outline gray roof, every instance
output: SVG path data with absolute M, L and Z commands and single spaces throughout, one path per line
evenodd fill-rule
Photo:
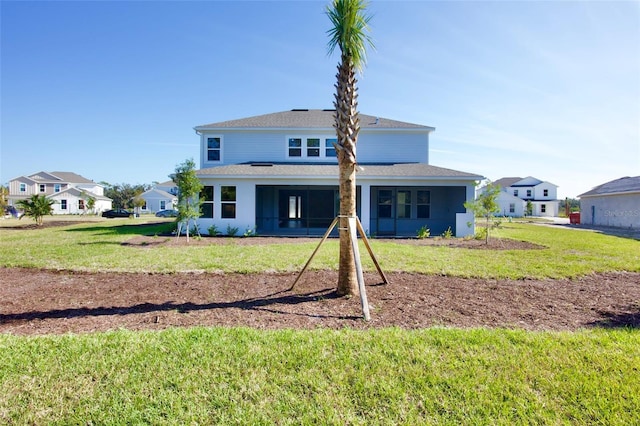
M 634 177 L 625 177 L 602 184 L 585 193 L 579 195 L 578 197 L 584 197 L 602 195 L 637 192 L 640 192 L 640 176 L 636 176 Z
M 163 190 L 158 189 L 154 188 L 151 188 L 140 195 L 143 196 L 154 195 L 157 197 L 175 199 L 178 197 Z
M 35 173 L 26 177 L 34 181 L 55 182 L 59 181 L 65 183 L 88 183 L 95 184 L 95 182 L 77 174 L 72 172 L 63 172 L 59 171 L 53 172 L 48 172 L 40 171 L 42 172 Z M 42 174 L 48 175 L 57 179 L 43 179 L 38 176 Z
M 499 186 L 502 188 L 506 188 L 510 187 L 518 182 L 522 180 L 522 178 L 518 177 L 505 177 L 503 178 L 496 180 L 498 181 L 493 182 L 494 185 Z
M 293 110 L 274 113 L 208 124 L 195 127 L 196 130 L 219 129 L 242 129 L 287 128 L 322 129 L 333 129 L 334 121 L 334 110 L 307 109 L 295 109 Z M 361 129 L 410 129 L 428 131 L 433 131 L 435 128 L 427 126 L 409 123 L 363 114 L 359 114 Z
M 112 201 L 110 198 L 96 194 L 92 192 L 88 191 L 84 191 L 75 187 L 71 187 L 59 192 L 47 195 L 47 198 L 52 198 L 57 197 L 61 195 L 67 194 L 71 194 L 78 197 L 89 196 L 97 200 L 101 200 Z
M 312 179 L 319 177 L 338 177 L 338 164 L 280 163 L 248 163 L 215 167 L 199 170 L 195 173 L 200 177 L 234 176 L 253 177 L 295 177 Z M 406 164 L 360 164 L 363 170 L 358 171 L 358 176 L 382 178 L 391 177 L 414 178 L 438 178 L 476 180 L 484 179 L 480 175 L 453 170 L 421 163 L 410 163 Z

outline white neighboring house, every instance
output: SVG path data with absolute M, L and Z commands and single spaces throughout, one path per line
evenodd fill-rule
M 139 196 L 145 200 L 145 205 L 141 209 L 141 213 L 157 213 L 158 211 L 170 209 L 175 209 L 178 201 L 178 197 L 156 187 L 146 191 Z
M 248 229 L 255 229 L 259 235 L 323 235 L 339 211 L 338 166 L 334 144 L 337 140 L 334 126 L 334 110 L 295 109 L 287 111 L 197 126 L 195 130 L 200 137 L 200 169 L 197 174 L 204 186 L 203 214 L 197 222 L 202 233 L 213 225 L 223 233 L 230 228 L 237 228 L 241 233 Z M 484 178 L 479 175 L 429 165 L 429 134 L 436 129 L 432 127 L 360 114 L 360 130 L 357 148 L 358 169 L 356 210 L 366 232 L 379 236 L 414 236 L 422 226 L 429 227 L 432 236 L 443 233 L 449 228 L 458 237 L 475 233 L 473 213 L 464 207 L 465 201 L 474 199 L 476 182 Z
M 640 176 L 635 177 L 625 177 L 602 184 L 585 193 L 579 195 L 580 201 L 580 222 L 584 224 L 602 226 L 640 229 Z
M 497 200 L 500 207 L 500 213 L 506 216 L 521 217 L 525 215 L 527 202 L 531 202 L 532 207 L 531 216 L 553 217 L 558 215 L 559 205 L 559 201 L 557 198 L 557 185 L 530 176 L 525 178 L 515 177 L 508 177 L 497 180 L 492 184 L 500 186 L 502 192 L 512 196 L 510 197 L 501 194 Z M 516 198 L 522 202 L 522 209 L 520 209 L 520 205 Z
M 172 195 L 177 197 L 178 193 L 178 189 L 177 185 L 172 181 L 170 180 L 165 182 L 154 185 L 153 188 L 159 190 L 164 191 Z
M 39 172 L 31 175 L 18 177 L 9 181 L 9 194 L 8 199 L 10 204 L 16 206 L 18 201 L 26 199 L 34 195 L 43 195 L 55 201 L 53 208 L 53 214 L 72 214 L 93 213 L 97 214 L 112 208 L 112 200 L 104 196 L 104 186 L 71 172 Z M 87 206 L 88 199 L 92 197 L 95 201 L 94 209 L 90 211 Z
M 71 187 L 60 192 L 49 195 L 46 197 L 55 201 L 52 207 L 52 214 L 86 214 L 99 213 L 103 211 L 111 209 L 112 204 L 112 200 L 106 197 L 75 187 Z M 91 197 L 94 201 L 93 209 L 89 209 L 88 204 Z

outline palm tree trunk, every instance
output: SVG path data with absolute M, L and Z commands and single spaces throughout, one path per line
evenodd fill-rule
M 340 243 L 339 272 L 337 290 L 338 295 L 358 295 L 358 290 L 354 256 L 348 229 L 348 217 L 356 216 L 356 146 L 359 129 L 359 122 L 357 108 L 357 89 L 354 66 L 348 56 L 343 55 L 338 69 L 335 100 L 334 104 L 336 108 L 335 126 L 338 140 L 338 149 L 340 205 Z
M 348 230 L 348 217 L 353 217 L 356 213 L 355 209 L 356 201 L 356 183 L 355 168 L 353 165 L 341 163 L 339 167 L 340 171 L 340 210 L 339 233 L 340 241 L 339 270 L 337 292 L 340 295 L 358 295 L 357 280 L 353 248 L 351 242 Z

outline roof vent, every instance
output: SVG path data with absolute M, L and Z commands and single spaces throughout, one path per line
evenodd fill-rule
M 262 162 L 264 163 L 252 163 L 251 166 L 254 167 L 272 167 L 273 165 L 273 163 L 266 163 Z
M 292 109 L 292 112 L 307 112 L 310 110 L 306 109 Z

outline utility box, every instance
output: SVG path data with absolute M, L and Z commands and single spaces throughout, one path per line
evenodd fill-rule
M 570 224 L 580 224 L 580 212 L 573 212 L 575 213 L 570 213 L 569 216 Z

